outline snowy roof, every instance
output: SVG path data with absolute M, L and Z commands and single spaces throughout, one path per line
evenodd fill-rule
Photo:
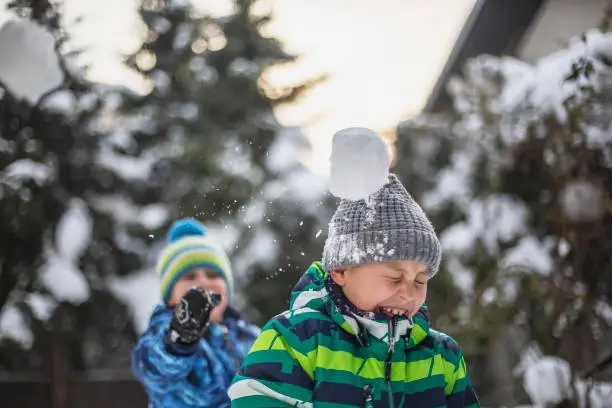
M 433 112 L 440 111 L 449 106 L 451 100 L 446 88 L 449 80 L 452 76 L 459 74 L 463 66 L 467 60 L 482 54 L 501 55 L 513 55 L 520 43 L 521 39 L 529 28 L 536 17 L 538 12 L 546 2 L 542 0 L 515 0 L 509 2 L 494 0 L 477 0 L 475 5 L 463 28 L 424 108 L 425 112 Z

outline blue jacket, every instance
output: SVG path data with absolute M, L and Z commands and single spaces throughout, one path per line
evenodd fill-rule
M 236 311 L 228 307 L 225 314 L 223 324 L 210 324 L 206 336 L 190 349 L 165 344 L 164 337 L 173 315 L 174 308 L 159 305 L 153 311 L 148 327 L 140 337 L 132 353 L 132 365 L 134 373 L 144 385 L 148 395 L 150 408 L 209 407 L 225 407 L 230 405 L 227 390 L 236 372 L 260 331 L 257 327 L 245 323 Z

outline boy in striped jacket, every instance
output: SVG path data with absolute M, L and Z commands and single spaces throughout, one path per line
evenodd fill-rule
M 386 184 L 366 200 L 342 200 L 331 221 L 321 264 L 315 261 L 294 288 L 289 310 L 275 317 L 268 322 L 255 342 L 228 391 L 233 407 L 391 407 L 447 408 L 479 407 L 478 401 L 467 373 L 466 364 L 459 346 L 451 337 L 430 328 L 430 317 L 425 303 L 428 281 L 437 273 L 441 257 L 440 243 L 429 220 L 395 175 L 390 174 Z

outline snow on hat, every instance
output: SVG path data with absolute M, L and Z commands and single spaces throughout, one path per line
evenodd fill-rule
M 196 268 L 206 268 L 216 271 L 226 281 L 228 297 L 231 297 L 233 286 L 233 278 L 229 260 L 225 252 L 208 237 L 204 225 L 192 218 L 185 218 L 174 222 L 168 233 L 168 245 L 161 253 L 156 266 L 156 272 L 161 281 L 161 296 L 163 303 L 167 302 L 173 287 L 177 280 L 186 273 Z
M 342 199 L 329 225 L 329 230 L 323 253 L 323 266 L 326 271 L 344 267 L 402 260 L 423 262 L 427 264 L 430 279 L 437 273 L 441 259 L 441 248 L 439 240 L 431 223 L 422 209 L 411 196 L 395 175 L 388 173 L 388 167 L 375 170 L 384 170 L 382 187 L 378 188 L 374 182 L 369 182 L 369 189 L 357 186 L 361 181 L 372 176 L 372 168 L 386 165 L 385 151 L 386 147 L 384 143 L 370 143 L 369 150 L 363 150 L 363 139 L 378 136 L 369 129 L 359 128 L 350 128 L 339 132 L 333 137 L 338 141 L 332 148 L 337 148 L 336 152 L 332 151 L 332 181 L 338 186 L 350 186 L 343 195 L 339 195 Z M 363 169 L 368 167 L 367 161 L 373 163 L 367 173 Z M 342 169 L 342 173 L 334 173 L 334 168 Z M 354 193 L 360 189 L 361 199 Z M 350 157 L 362 157 L 357 161 Z

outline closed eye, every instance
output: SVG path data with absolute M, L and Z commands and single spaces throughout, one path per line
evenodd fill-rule
M 207 277 L 210 279 L 220 278 L 221 277 L 219 273 L 217 271 L 210 269 L 206 269 L 205 272 Z

